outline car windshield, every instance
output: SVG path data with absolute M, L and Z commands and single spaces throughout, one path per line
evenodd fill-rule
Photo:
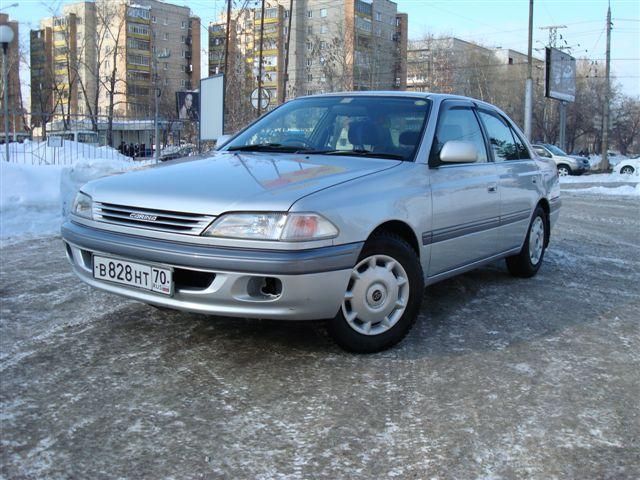
M 370 96 L 345 96 L 312 97 L 299 99 L 287 103 L 270 113 L 248 128 L 225 146 L 222 150 L 239 151 L 274 151 L 293 153 L 364 156 L 412 161 L 415 155 L 430 108 L 430 101 L 425 98 Z
M 547 144 L 544 146 L 554 154 L 556 155 L 567 156 L 567 153 L 555 146 L 553 145 Z

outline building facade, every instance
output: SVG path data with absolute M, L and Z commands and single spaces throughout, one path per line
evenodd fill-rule
M 176 113 L 175 98 L 176 91 L 198 89 L 200 76 L 200 20 L 192 15 L 189 8 L 154 0 L 118 1 L 103 0 L 96 2 L 81 2 L 65 5 L 60 16 L 41 20 L 40 30 L 31 31 L 31 107 L 46 123 L 48 114 L 54 119 L 63 116 L 87 115 L 94 117 L 105 115 L 129 118 L 150 118 L 154 113 L 154 91 L 160 91 L 161 115 L 166 118 Z
M 7 85 L 0 85 L 0 129 L 2 132 L 1 137 L 4 142 L 4 110 L 5 102 L 8 102 L 9 120 L 9 128 L 10 134 L 24 134 L 25 130 L 25 111 L 22 104 L 21 89 L 19 74 L 20 67 L 19 62 L 19 26 L 18 22 L 10 20 L 7 14 L 0 14 L 0 25 L 4 25 L 8 26 L 13 30 L 14 36 L 12 42 L 8 45 L 7 56 L 7 67 L 8 77 Z M 0 53 L 0 65 L 4 60 L 4 56 Z
M 364 90 L 400 90 L 406 87 L 406 61 L 408 16 L 397 12 L 397 4 L 388 0 L 296 0 L 290 13 L 290 0 L 272 0 L 267 2 L 262 37 L 262 86 L 269 93 L 270 107 L 296 96 L 335 91 Z M 229 38 L 228 78 L 241 72 L 253 88 L 258 86 L 261 16 L 261 8 L 251 8 L 240 12 L 233 12 Z M 226 23 L 222 21 L 209 25 L 209 74 L 223 73 L 226 35 Z M 285 71 L 287 43 L 290 50 L 286 80 Z M 249 63 L 249 68 L 238 68 L 241 61 Z

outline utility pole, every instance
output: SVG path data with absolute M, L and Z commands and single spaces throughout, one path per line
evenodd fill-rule
M 602 148 L 600 169 L 607 171 L 609 168 L 608 154 L 609 142 L 609 126 L 610 104 L 610 96 L 611 92 L 610 85 L 610 58 L 611 36 L 611 30 L 612 26 L 611 19 L 611 12 L 610 5 L 609 3 L 607 14 L 606 26 L 607 32 L 606 61 L 606 67 L 605 74 L 606 78 L 602 132 Z
M 533 4 L 534 0 L 529 0 L 529 19 L 528 42 L 528 55 L 527 76 L 525 88 L 525 114 L 524 123 L 525 135 L 529 141 L 532 141 L 532 123 L 533 101 L 533 90 L 532 67 L 532 42 L 533 20 Z
M 265 0 L 262 0 L 261 5 L 260 33 L 259 48 L 258 80 L 258 96 L 257 117 L 260 117 L 262 108 L 262 75 L 263 53 L 264 22 L 265 8 Z
M 231 35 L 230 28 L 230 24 L 232 5 L 232 0 L 227 0 L 227 8 L 226 31 L 225 47 L 224 56 L 224 70 L 223 72 L 226 77 L 228 74 L 228 67 L 229 61 L 228 63 L 229 46 Z
M 288 80 L 288 72 L 291 32 L 293 12 L 293 7 L 294 1 L 290 0 L 289 11 L 288 25 L 285 56 L 284 72 L 283 87 L 283 91 L 281 97 L 281 103 L 284 103 L 286 101 Z

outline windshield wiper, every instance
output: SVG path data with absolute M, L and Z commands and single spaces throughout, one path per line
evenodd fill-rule
M 339 155 L 352 156 L 358 156 L 374 158 L 405 160 L 403 156 L 395 154 L 378 152 L 374 152 L 370 150 L 363 149 L 345 150 L 331 150 L 308 150 L 303 152 L 306 154 Z
M 289 145 L 285 145 L 277 143 L 264 143 L 260 144 L 246 145 L 236 146 L 232 146 L 227 149 L 229 151 L 237 151 L 256 152 L 260 151 L 283 152 L 289 152 L 293 153 L 301 151 L 305 151 L 305 147 Z

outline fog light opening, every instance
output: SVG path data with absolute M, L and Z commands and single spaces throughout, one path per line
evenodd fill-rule
M 272 277 L 265 277 L 261 286 L 260 291 L 264 296 L 271 298 L 277 298 L 281 295 L 282 289 L 282 284 L 280 280 L 276 278 Z

